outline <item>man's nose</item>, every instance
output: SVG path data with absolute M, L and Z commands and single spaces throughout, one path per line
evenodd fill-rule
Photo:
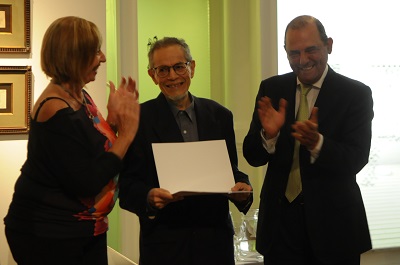
M 300 51 L 300 65 L 305 65 L 307 64 L 309 60 L 308 56 L 306 52 L 302 51 L 301 53 Z
M 174 68 L 172 66 L 171 68 L 170 66 L 168 75 L 167 77 L 171 79 L 176 79 L 174 78 L 178 77 L 178 74 L 176 73 Z

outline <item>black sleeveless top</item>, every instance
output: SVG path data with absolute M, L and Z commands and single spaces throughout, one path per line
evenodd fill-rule
M 21 174 L 16 183 L 13 198 L 7 215 L 4 220 L 6 226 L 11 229 L 15 229 L 40 236 L 61 238 L 100 235 L 108 230 L 107 214 L 112 210 L 118 195 L 118 174 L 122 167 L 122 161 L 113 153 L 107 152 L 116 138 L 115 134 L 104 120 L 90 96 L 84 91 L 87 106 L 83 105 L 79 110 L 75 111 L 69 106 L 58 111 L 55 115 L 45 122 L 38 122 L 37 117 L 41 107 L 49 100 L 64 100 L 60 98 L 49 97 L 42 101 L 31 123 L 31 128 L 29 134 L 27 159 L 21 170 Z M 89 112 L 93 115 L 93 119 L 89 118 Z

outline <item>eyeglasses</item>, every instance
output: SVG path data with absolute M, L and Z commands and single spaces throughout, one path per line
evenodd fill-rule
M 190 60 L 189 62 L 183 63 L 178 63 L 172 66 L 161 66 L 153 68 L 152 68 L 159 77 L 163 78 L 168 76 L 170 72 L 170 69 L 173 68 L 176 74 L 180 75 L 184 75 L 188 70 L 187 66 L 190 64 Z

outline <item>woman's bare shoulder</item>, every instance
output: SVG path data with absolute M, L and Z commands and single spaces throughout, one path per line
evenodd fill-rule
M 34 106 L 32 112 L 32 117 L 35 117 L 37 114 L 36 121 L 40 122 L 44 122 L 48 120 L 56 114 L 59 110 L 70 107 L 70 105 L 65 97 L 65 95 L 62 91 L 58 91 L 54 84 L 50 83 L 39 97 Z

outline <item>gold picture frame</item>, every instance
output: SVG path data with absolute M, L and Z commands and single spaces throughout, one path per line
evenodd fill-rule
M 17 134 L 28 133 L 30 128 L 30 117 L 32 102 L 32 75 L 31 66 L 0 66 L 0 134 Z
M 30 12 L 31 0 L 0 0 L 0 53 L 28 53 L 31 51 L 30 30 Z

